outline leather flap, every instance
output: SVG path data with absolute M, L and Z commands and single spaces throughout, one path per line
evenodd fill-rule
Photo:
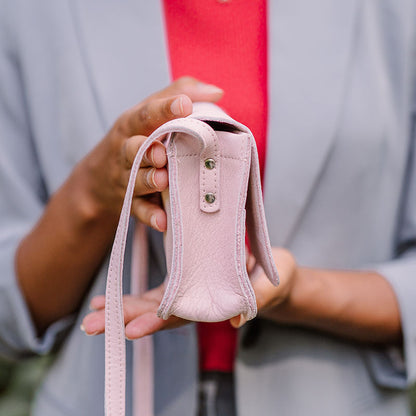
M 262 267 L 271 283 L 277 286 L 279 282 L 278 274 L 274 260 L 272 256 L 271 246 L 265 216 L 261 187 L 260 172 L 256 146 L 253 138 L 251 145 L 251 165 L 246 207 L 247 211 L 247 216 L 246 221 L 248 234 L 250 243 L 250 247 L 257 261 Z
M 265 216 L 261 187 L 260 172 L 256 144 L 253 136 L 250 130 L 242 124 L 234 120 L 216 105 L 209 103 L 194 103 L 194 111 L 191 117 L 210 123 L 216 123 L 215 127 L 220 128 L 244 132 L 249 134 L 251 141 L 251 164 L 246 207 L 247 211 L 246 218 L 247 228 L 251 249 L 257 261 L 262 267 L 271 283 L 275 285 L 279 285 L 279 278 L 275 263 L 272 256 L 270 241 Z

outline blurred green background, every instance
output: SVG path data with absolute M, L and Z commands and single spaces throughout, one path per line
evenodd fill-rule
M 24 360 L 16 364 L 0 361 L 0 416 L 30 416 L 30 405 L 35 389 L 39 384 L 46 370 L 52 359 L 51 357 L 37 357 Z
M 40 382 L 44 373 L 53 358 L 50 357 L 42 357 L 28 359 L 17 364 L 13 364 L 0 361 L 0 416 L 30 416 L 30 402 L 33 396 L 35 388 Z M 416 385 L 411 392 L 413 407 L 413 415 L 416 416 Z

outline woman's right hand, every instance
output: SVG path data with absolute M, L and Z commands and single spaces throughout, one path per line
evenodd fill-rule
M 78 168 L 84 171 L 87 208 L 92 216 L 100 216 L 101 213 L 119 216 L 132 165 L 136 154 L 142 144 L 151 133 L 160 126 L 168 121 L 176 118 L 185 117 L 192 113 L 192 101 L 207 101 L 214 102 L 221 98 L 222 90 L 212 85 L 205 84 L 189 77 L 183 77 L 173 83 L 122 114 L 105 137 L 80 163 Z M 165 148 L 160 142 L 155 142 L 146 152 L 137 176 L 131 213 L 142 222 L 160 231 L 164 231 L 166 227 L 166 215 L 161 206 L 159 193 L 168 187 L 168 176 L 166 166 L 167 160 Z
M 192 101 L 217 101 L 222 95 L 222 89 L 202 83 L 192 78 L 186 77 L 178 80 L 163 90 L 151 96 L 121 115 L 108 133 L 89 154 L 80 161 L 65 182 L 50 198 L 41 217 L 33 228 L 21 241 L 16 253 L 16 271 L 19 284 L 39 333 L 43 332 L 51 323 L 76 311 L 82 301 L 91 282 L 111 246 L 119 217 L 134 157 L 147 136 L 167 121 L 192 114 Z M 158 195 L 168 184 L 165 147 L 160 143 L 154 143 L 148 151 L 137 176 L 132 212 L 140 221 L 160 231 L 166 230 L 166 215 L 157 200 Z

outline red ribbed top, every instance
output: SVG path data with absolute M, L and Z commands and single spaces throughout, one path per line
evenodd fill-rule
M 182 76 L 189 75 L 208 83 L 216 85 L 223 89 L 225 93 L 219 104 L 230 116 L 248 126 L 253 133 L 257 143 L 262 177 L 264 172 L 268 111 L 267 80 L 267 0 L 163 0 L 172 78 L 176 79 Z M 228 322 L 211 324 L 203 323 L 198 324 L 200 366 L 201 370 L 232 371 L 236 347 L 236 332 Z

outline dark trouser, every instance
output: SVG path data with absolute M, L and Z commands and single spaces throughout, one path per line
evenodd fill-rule
M 235 396 L 234 385 L 234 378 L 233 373 L 215 372 L 204 372 L 200 375 L 199 388 L 199 408 L 197 416 L 236 416 Z

